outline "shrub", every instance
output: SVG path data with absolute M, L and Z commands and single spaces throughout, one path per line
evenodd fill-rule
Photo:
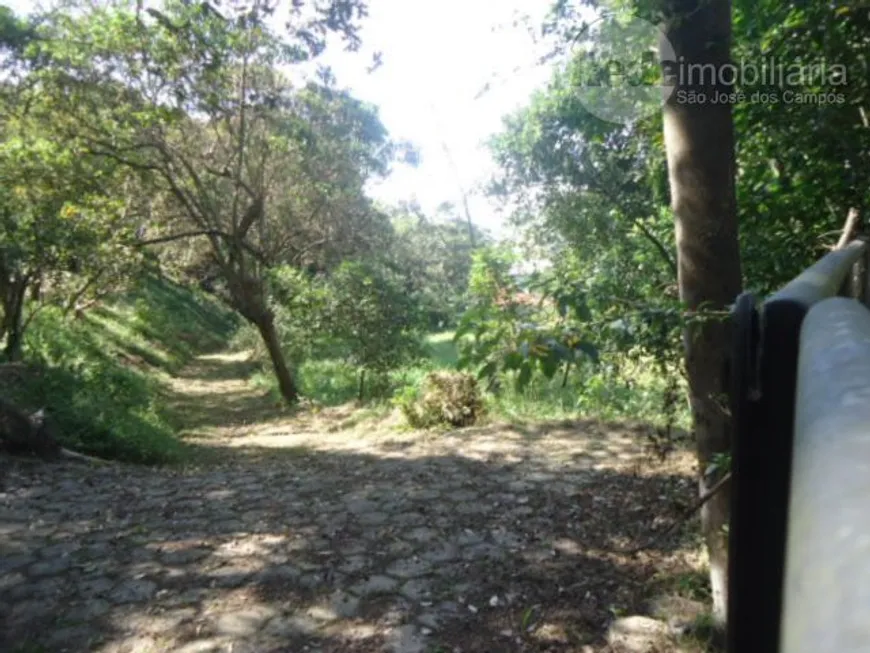
M 397 397 L 397 403 L 411 426 L 415 428 L 429 428 L 440 425 L 448 425 L 454 427 L 463 427 L 475 424 L 483 413 L 483 403 L 476 377 L 466 373 L 447 371 L 433 371 L 425 377 L 419 389 L 413 387 L 407 388 Z
M 296 369 L 302 395 L 326 404 L 336 404 L 354 399 L 365 400 L 389 397 L 394 384 L 389 375 L 424 354 L 420 331 L 424 319 L 396 273 L 385 266 L 370 262 L 346 261 L 329 273 L 313 276 L 287 266 L 271 270 L 272 309 L 282 349 Z M 236 335 L 232 346 L 238 349 L 253 349 L 268 370 L 265 348 L 259 335 L 252 326 L 244 326 Z M 276 382 L 265 379 L 267 385 L 272 389 Z

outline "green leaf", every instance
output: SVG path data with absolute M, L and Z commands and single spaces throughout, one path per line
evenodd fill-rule
M 553 378 L 560 365 L 558 357 L 551 353 L 549 356 L 542 358 L 540 362 L 542 370 L 546 378 L 549 379 Z
M 524 611 L 521 622 L 521 630 L 526 631 L 531 623 L 533 615 L 534 617 L 535 606 L 531 606 Z
M 574 356 L 572 350 L 567 347 L 561 342 L 554 340 L 551 345 L 552 353 L 559 361 L 574 361 Z
M 585 299 L 581 299 L 574 304 L 574 311 L 577 318 L 580 322 L 589 322 L 592 318 L 592 314 Z

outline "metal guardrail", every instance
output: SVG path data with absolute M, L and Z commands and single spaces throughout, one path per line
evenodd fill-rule
M 793 452 L 799 363 L 802 349 L 801 330 L 808 313 L 821 302 L 840 294 L 863 300 L 868 294 L 868 246 L 862 241 L 856 241 L 842 249 L 830 253 L 759 305 L 754 296 L 746 292 L 737 299 L 733 313 L 734 347 L 731 363 L 731 404 L 734 426 L 732 447 L 731 520 L 729 534 L 728 652 L 733 653 L 791 653 L 810 649 L 782 649 L 780 643 L 783 609 L 783 596 Z M 824 646 L 814 651 L 846 650 Z M 816 531 L 815 539 L 829 535 Z M 791 634 L 782 641 L 793 642 Z M 855 307 L 867 310 L 854 301 Z M 837 403 L 829 407 L 836 412 Z M 796 481 L 804 484 L 804 476 Z
M 870 471 L 870 310 L 852 299 L 830 298 L 815 305 L 806 316 L 801 333 L 787 539 L 781 650 L 788 653 L 817 653 L 821 651 L 870 651 Z

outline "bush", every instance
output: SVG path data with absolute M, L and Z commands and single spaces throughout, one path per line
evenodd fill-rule
M 376 400 L 389 397 L 396 385 L 390 376 L 425 354 L 419 329 L 424 319 L 394 272 L 375 263 L 346 261 L 330 273 L 313 276 L 289 267 L 271 270 L 270 284 L 275 324 L 283 351 L 295 369 L 302 396 L 332 406 L 355 399 Z M 235 349 L 253 349 L 264 370 L 263 383 L 272 390 L 277 382 L 266 377 L 271 367 L 262 339 L 253 326 L 245 325 L 237 333 L 232 344 Z
M 415 428 L 429 428 L 440 425 L 448 425 L 454 427 L 463 427 L 475 424 L 483 414 L 483 403 L 476 377 L 466 373 L 447 371 L 436 371 L 428 374 L 424 379 L 418 391 L 415 387 L 406 388 L 398 397 L 396 401 L 410 425 Z

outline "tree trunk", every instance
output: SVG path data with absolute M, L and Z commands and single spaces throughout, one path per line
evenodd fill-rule
M 4 357 L 7 362 L 16 362 L 21 360 L 22 356 L 22 349 L 23 341 L 22 334 L 20 329 L 16 329 L 7 333 L 7 338 L 4 353 Z
M 19 361 L 22 356 L 23 334 L 23 315 L 26 293 L 28 284 L 26 279 L 20 279 L 10 283 L 6 288 L 6 292 L 3 298 L 3 307 L 4 313 L 2 331 L 6 339 L 4 350 L 4 359 L 9 362 Z
M 365 368 L 361 368 L 358 386 L 358 401 L 362 402 L 364 398 L 364 392 L 366 372 Z
M 267 348 L 278 383 L 281 395 L 290 404 L 295 403 L 299 397 L 299 392 L 285 359 L 274 324 L 274 318 L 268 311 L 261 315 L 254 322 Z
M 668 3 L 664 30 L 680 65 L 681 75 L 670 76 L 676 87 L 664 109 L 664 131 L 673 211 L 675 218 L 680 296 L 690 316 L 701 310 L 725 311 L 741 290 L 741 271 L 737 232 L 733 120 L 729 103 L 711 103 L 715 93 L 730 93 L 732 88 L 710 74 L 695 69 L 694 79 L 689 79 L 688 66 L 695 64 L 713 64 L 717 73 L 730 61 L 730 0 L 675 0 Z M 726 409 L 727 375 L 726 368 L 730 346 L 730 334 L 727 322 L 717 319 L 691 323 L 684 331 L 685 360 L 701 478 L 699 491 L 703 494 L 721 478 L 722 472 L 704 474 L 715 454 L 730 452 L 730 418 Z M 716 625 L 724 630 L 727 601 L 727 536 L 724 531 L 729 519 L 729 492 L 720 492 L 701 510 L 702 527 L 710 558 L 710 574 Z M 706 104 L 685 102 L 685 91 L 706 94 Z M 678 70 L 672 63 L 664 69 L 672 73 Z
M 221 265 L 221 272 L 228 285 L 228 303 L 258 329 L 269 355 L 282 397 L 291 405 L 299 399 L 299 392 L 284 356 L 274 324 L 274 315 L 269 308 L 262 279 L 244 274 L 244 269 L 230 264 Z

